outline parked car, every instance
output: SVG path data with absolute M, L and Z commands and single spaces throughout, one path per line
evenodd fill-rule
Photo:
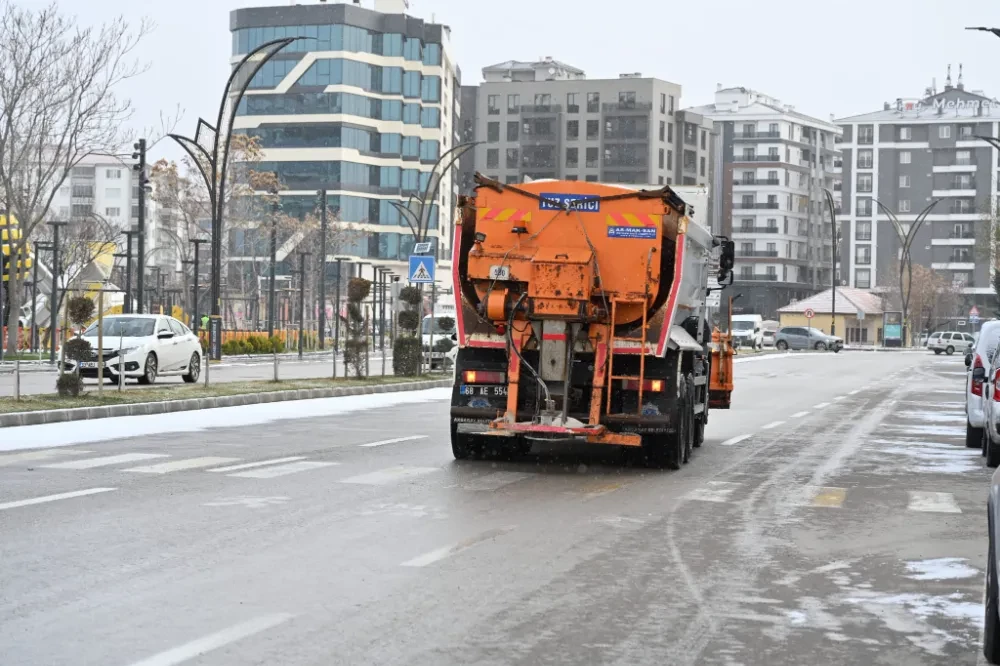
M 843 340 L 839 337 L 829 335 L 819 329 L 811 327 L 783 327 L 776 332 L 775 339 L 775 347 L 780 350 L 814 349 L 823 351 L 830 350 L 838 353 L 843 347 Z
M 773 330 L 764 330 L 762 334 L 762 347 L 774 347 L 775 345 L 776 335 L 777 331 Z
M 1000 432 L 997 428 L 996 420 L 1000 417 L 1000 355 L 997 350 L 1000 339 L 1000 321 L 991 321 L 983 323 L 976 345 L 965 357 L 966 365 L 971 371 L 967 374 L 966 387 L 966 407 L 967 423 L 966 446 L 971 448 L 980 447 L 987 460 L 987 466 L 996 467 L 1000 462 Z
M 195 383 L 200 376 L 202 352 L 200 341 L 183 323 L 169 316 L 151 315 L 118 315 L 103 318 L 103 341 L 104 377 L 116 381 L 123 374 L 125 379 L 135 379 L 144 384 L 152 384 L 160 376 L 181 376 L 185 382 Z M 98 325 L 96 321 L 84 331 L 83 337 L 88 340 L 93 348 L 91 359 L 80 362 L 79 372 L 83 378 L 98 378 Z M 66 369 L 76 370 L 76 362 L 66 361 Z
M 1000 500 L 1000 470 L 996 470 L 992 476 L 988 498 L 987 516 L 988 522 L 988 550 L 985 591 L 985 623 L 983 635 L 983 654 L 989 664 L 1000 664 L 1000 593 L 998 593 L 998 546 L 1000 546 Z
M 761 315 L 757 314 L 750 314 L 746 315 L 736 315 L 732 316 L 732 339 L 734 347 L 749 347 L 754 350 L 760 349 L 763 344 L 763 319 Z
M 975 341 L 974 336 L 967 333 L 949 331 L 932 333 L 927 342 L 927 348 L 931 350 L 936 354 L 944 353 L 951 356 L 956 350 L 962 351 L 966 349 L 969 344 Z

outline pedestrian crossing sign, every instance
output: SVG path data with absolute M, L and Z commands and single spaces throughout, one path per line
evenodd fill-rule
M 409 265 L 408 278 L 410 283 L 433 283 L 435 279 L 435 263 L 433 257 L 414 255 L 409 256 Z

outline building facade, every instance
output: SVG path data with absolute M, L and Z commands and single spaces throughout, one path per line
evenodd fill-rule
M 463 87 L 463 132 L 479 143 L 473 159 L 462 165 L 462 182 L 469 185 L 474 170 L 508 184 L 543 178 L 629 184 L 672 184 L 678 181 L 675 160 L 675 136 L 680 136 L 676 114 L 681 94 L 680 85 L 638 74 L 624 74 L 616 79 L 587 79 L 584 71 L 548 57 L 535 62 L 508 61 L 483 69 L 483 84 Z
M 984 307 L 994 299 L 989 261 L 976 256 L 977 239 L 996 216 L 998 152 L 976 136 L 1000 137 L 1000 102 L 965 89 L 960 76 L 954 87 L 949 76 L 942 92 L 930 87 L 922 98 L 884 102 L 882 110 L 837 120 L 843 131 L 843 210 L 838 219 L 842 231 L 841 279 L 851 286 L 879 291 L 897 289 L 901 243 L 897 230 L 879 203 L 896 216 L 906 234 L 923 209 L 936 202 L 911 242 L 911 262 L 930 267 L 963 293 L 966 302 L 958 316 L 974 303 Z
M 408 16 L 406 0 L 375 0 L 373 9 L 342 2 L 239 9 L 231 13 L 233 62 L 264 42 L 286 36 L 304 36 L 277 54 L 254 78 L 239 109 L 234 129 L 259 138 L 264 151 L 262 163 L 255 168 L 276 173 L 282 186 L 281 203 L 284 213 L 298 218 L 317 210 L 317 190 L 326 189 L 329 209 L 337 211 L 338 220 L 351 226 L 350 240 L 341 247 L 330 248 L 328 258 L 338 255 L 385 267 L 402 276 L 414 241 L 410 228 L 391 204 L 422 193 L 438 157 L 456 145 L 458 129 L 460 73 L 451 51 L 449 27 Z M 448 263 L 457 186 L 451 170 L 442 178 L 432 211 L 428 239 L 441 263 Z M 279 270 L 287 273 L 296 242 L 280 239 Z M 438 279 L 450 284 L 450 270 L 438 270 Z
M 721 164 L 712 173 L 711 189 L 717 193 L 713 210 L 721 220 L 721 231 L 736 242 L 735 291 L 743 294 L 733 311 L 751 312 L 774 318 L 779 308 L 805 298 L 831 285 L 833 257 L 832 226 L 824 191 L 839 191 L 840 173 L 839 126 L 795 111 L 793 107 L 767 95 L 742 87 L 724 89 L 719 86 L 714 103 L 685 110 L 685 116 L 704 119 L 701 125 L 690 123 L 690 139 L 710 120 L 715 127 Z M 696 155 L 683 156 L 681 176 L 693 175 Z

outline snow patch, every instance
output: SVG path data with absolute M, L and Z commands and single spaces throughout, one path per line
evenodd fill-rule
M 948 643 L 966 643 L 967 641 L 930 625 L 929 620 L 949 619 L 964 621 L 969 625 L 970 631 L 977 631 L 982 618 L 982 604 L 964 601 L 961 594 L 956 593 L 945 596 L 911 593 L 896 594 L 892 595 L 855 589 L 854 595 L 844 601 L 859 606 L 878 619 L 890 630 L 904 635 L 911 643 L 935 655 L 943 656 Z
M 899 418 L 906 419 L 914 419 L 923 421 L 943 423 L 965 423 L 966 417 L 963 411 L 957 411 L 950 412 L 942 410 L 940 411 L 905 411 L 895 415 Z
M 892 424 L 886 424 L 888 429 L 899 433 L 921 435 L 931 435 L 961 437 L 965 437 L 965 428 L 939 425 L 917 425 L 903 426 Z
M 192 432 L 215 428 L 254 426 L 283 420 L 325 417 L 410 404 L 451 399 L 452 388 L 435 388 L 424 390 L 315 399 L 218 408 L 163 414 L 105 418 L 98 421 L 59 423 L 3 428 L 4 440 L 0 445 L 0 452 L 66 446 L 84 443 L 171 433 Z
M 980 572 L 966 564 L 967 560 L 963 558 L 940 558 L 934 559 L 906 562 L 906 568 L 910 573 L 909 578 L 923 581 L 934 580 L 938 581 L 968 578 L 978 576 Z

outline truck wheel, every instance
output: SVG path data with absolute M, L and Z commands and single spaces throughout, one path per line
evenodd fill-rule
M 474 459 L 482 456 L 484 452 L 484 443 L 481 438 L 473 435 L 458 432 L 458 424 L 453 422 L 451 426 L 450 438 L 454 459 L 459 460 Z
M 705 423 L 701 414 L 694 417 L 693 436 L 693 446 L 696 448 L 700 448 L 704 441 Z
M 642 435 L 642 449 L 645 465 L 652 468 L 678 470 L 685 461 L 687 447 L 690 440 L 689 430 L 690 420 L 686 415 L 688 411 L 686 396 L 682 392 L 678 399 L 674 414 L 676 427 L 675 433 Z
M 694 387 L 692 378 L 689 374 L 684 381 L 686 399 L 685 402 L 684 417 L 687 421 L 687 426 L 685 430 L 683 463 L 689 463 L 694 446 L 695 436 L 695 416 L 693 411 L 694 405 Z

